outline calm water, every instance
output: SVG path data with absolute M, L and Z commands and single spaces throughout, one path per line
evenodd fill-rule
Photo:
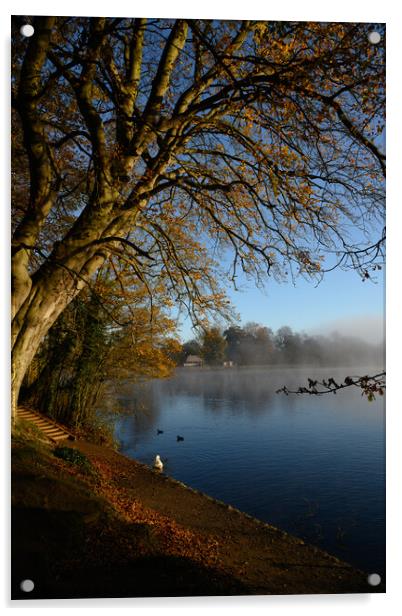
M 352 370 L 282 369 L 276 368 L 201 370 L 189 368 L 178 370 L 173 378 L 152 383 L 123 392 L 120 397 L 127 413 L 118 419 L 116 430 L 122 453 L 151 465 L 156 454 L 160 453 L 167 474 L 319 546 L 366 571 L 385 574 L 385 447 L 383 398 L 370 403 L 355 389 L 324 396 L 288 396 L 274 393 L 280 386 L 305 384 L 308 376 L 346 377 Z M 363 369 L 352 373 L 365 375 L 369 369 Z M 176 435 L 184 436 L 184 441 L 177 442 Z

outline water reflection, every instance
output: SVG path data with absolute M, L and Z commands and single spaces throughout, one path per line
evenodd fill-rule
M 220 412 L 226 408 L 226 403 L 230 402 L 230 407 L 233 411 L 255 415 L 270 412 L 276 402 L 275 386 L 280 384 L 282 371 L 271 371 L 265 368 L 257 369 L 244 368 L 244 369 L 201 370 L 193 369 L 179 369 L 174 378 L 166 382 L 161 382 L 159 385 L 164 394 L 172 396 L 185 395 L 199 399 L 207 411 Z M 293 402 L 290 398 L 288 402 L 289 406 L 293 406 Z
M 135 445 L 145 436 L 153 432 L 157 424 L 163 407 L 158 402 L 158 397 L 152 382 L 142 382 L 134 385 L 130 384 L 126 384 L 118 391 L 115 394 L 119 407 L 121 415 L 118 425 L 124 424 L 124 431 L 119 430 L 119 440 L 123 449 L 128 445 Z
M 304 384 L 310 375 L 320 378 L 332 376 L 341 383 L 350 373 L 350 369 L 312 369 L 290 368 L 292 369 L 261 367 L 263 368 L 243 368 L 211 370 L 190 368 L 178 369 L 172 378 L 141 383 L 134 386 L 128 385 L 123 392 L 119 391 L 116 395 L 125 414 L 136 415 L 138 430 L 145 432 L 156 426 L 162 408 L 168 398 L 183 399 L 188 398 L 187 402 L 214 414 L 230 410 L 234 414 L 262 415 L 272 412 L 279 406 L 285 411 L 294 411 L 304 405 L 306 400 L 315 407 L 322 398 L 305 396 L 305 398 L 293 395 L 276 394 L 276 390 L 285 384 L 292 389 Z M 341 393 L 343 407 L 350 402 L 354 405 L 360 394 L 358 388 L 352 388 Z M 331 404 L 340 411 L 338 400 L 329 394 L 324 405 Z M 371 368 L 364 368 L 361 372 L 366 373 Z
M 127 411 L 117 422 L 117 433 L 123 452 L 151 465 L 157 453 L 166 461 L 165 470 L 167 474 L 321 546 L 364 569 L 384 572 L 384 491 L 385 457 L 383 401 L 367 402 L 358 389 L 351 389 L 325 396 L 286 396 L 274 392 L 285 384 L 291 388 L 304 384 L 308 377 L 333 377 L 342 381 L 349 373 L 349 369 L 327 370 L 288 369 L 247 369 L 209 370 L 182 369 L 171 379 L 151 382 L 121 395 L 120 401 Z M 178 434 L 185 438 L 181 443 L 176 440 Z M 359 372 L 364 375 L 369 369 L 363 368 Z

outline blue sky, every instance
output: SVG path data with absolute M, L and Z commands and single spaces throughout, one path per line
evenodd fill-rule
M 331 333 L 332 331 L 366 338 L 371 342 L 378 342 L 382 340 L 384 332 L 384 278 L 383 271 L 377 272 L 377 282 L 365 281 L 364 283 L 355 271 L 343 271 L 338 269 L 326 274 L 318 286 L 300 278 L 293 283 L 279 283 L 270 278 L 264 291 L 259 290 L 252 283 L 242 280 L 243 289 L 240 293 L 228 288 L 228 295 L 240 316 L 242 324 L 254 321 L 270 327 L 275 330 L 284 325 L 288 325 L 297 331 L 305 331 L 311 333 Z M 181 329 L 183 339 L 188 339 L 194 336 L 189 319 L 184 319 Z

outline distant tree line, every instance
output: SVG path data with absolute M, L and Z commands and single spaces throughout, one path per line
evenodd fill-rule
M 205 364 L 213 366 L 230 361 L 237 365 L 299 364 L 320 365 L 383 365 L 383 348 L 382 344 L 374 345 L 358 338 L 348 337 L 335 333 L 329 336 L 319 335 L 312 335 L 302 332 L 295 332 L 288 326 L 280 327 L 275 333 L 271 328 L 252 322 L 242 327 L 235 325 L 225 329 L 215 326 L 203 331 L 195 338 L 184 343 L 179 358 L 179 364 L 183 364 L 189 355 L 195 355 L 201 357 Z

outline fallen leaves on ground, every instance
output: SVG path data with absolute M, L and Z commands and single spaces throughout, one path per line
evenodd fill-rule
M 133 499 L 130 489 L 121 485 L 123 480 L 129 479 L 129 474 L 124 472 L 122 468 L 115 468 L 113 464 L 104 458 L 87 454 L 96 473 L 96 479 L 87 476 L 77 467 L 62 463 L 64 468 L 69 474 L 78 476 L 92 488 L 98 496 L 103 497 L 113 508 L 121 519 L 130 524 L 143 524 L 149 527 L 153 540 L 153 544 L 158 548 L 152 548 L 145 542 L 136 546 L 137 556 L 154 555 L 156 551 L 165 555 L 186 557 L 207 567 L 219 568 L 219 541 L 214 537 L 201 535 L 184 527 L 165 515 L 143 505 L 139 499 Z M 122 542 L 126 544 L 129 550 L 129 541 L 123 537 Z

